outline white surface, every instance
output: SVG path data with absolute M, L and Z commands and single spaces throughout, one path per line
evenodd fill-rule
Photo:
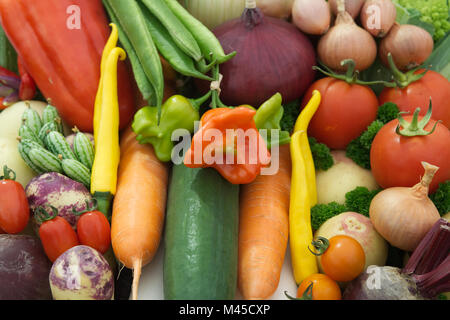
M 164 249 L 162 243 L 157 253 L 153 260 L 143 268 L 139 285 L 138 300 L 164 300 L 163 289 L 163 253 Z M 292 296 L 296 295 L 297 288 L 292 272 L 290 260 L 290 250 L 288 245 L 286 253 L 285 259 L 278 287 L 276 291 L 273 295 L 270 300 L 286 300 L 285 291 Z M 240 300 L 243 298 L 242 297 L 237 289 L 235 299 Z

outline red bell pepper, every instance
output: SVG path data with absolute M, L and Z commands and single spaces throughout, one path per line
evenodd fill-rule
M 36 95 L 37 91 L 36 86 L 34 80 L 25 68 L 22 61 L 20 57 L 18 57 L 17 60 L 18 69 L 21 81 L 20 87 L 19 90 L 19 99 L 22 100 L 32 100 Z
M 69 125 L 78 127 L 82 131 L 93 132 L 93 122 L 94 104 L 100 76 L 100 65 L 102 52 L 110 33 L 109 22 L 100 0 L 0 0 L 0 21 L 8 38 L 21 59 L 25 68 L 34 80 L 45 98 L 50 99 L 62 117 Z M 120 116 L 120 128 L 124 128 L 133 116 L 135 108 L 131 74 L 126 64 L 121 61 L 118 67 L 118 85 Z

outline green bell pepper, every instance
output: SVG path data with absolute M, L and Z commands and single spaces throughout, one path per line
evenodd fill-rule
M 268 149 L 273 145 L 282 145 L 290 143 L 290 133 L 287 131 L 282 131 L 281 128 L 280 122 L 282 118 L 284 110 L 282 106 L 282 97 L 280 93 L 276 93 L 276 94 L 262 104 L 258 109 L 254 117 L 255 122 L 256 126 L 259 130 L 263 129 L 267 129 L 267 136 L 261 135 L 265 138 Z M 271 133 L 271 129 L 279 130 L 279 134 L 278 141 L 273 141 Z
M 167 99 L 161 108 L 161 116 L 158 124 L 158 108 L 150 106 L 141 108 L 135 115 L 132 125 L 133 130 L 137 136 L 136 138 L 141 144 L 146 143 L 152 144 L 158 159 L 163 162 L 167 162 L 171 160 L 171 156 L 174 145 L 171 137 L 174 130 L 179 129 L 185 129 L 192 133 L 194 130 L 194 122 L 200 120 L 199 111 L 199 107 L 211 96 L 211 90 L 208 94 L 196 100 L 187 98 L 181 95 L 175 95 Z

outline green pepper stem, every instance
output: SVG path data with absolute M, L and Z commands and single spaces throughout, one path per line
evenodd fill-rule
M 212 95 L 212 91 L 210 90 L 208 93 L 201 97 L 196 99 L 188 99 L 194 108 L 198 111 L 202 104 L 208 100 L 211 96 Z
M 221 102 L 219 95 L 220 89 L 220 82 L 221 82 L 219 69 L 219 65 L 216 65 L 213 69 L 213 78 L 215 79 L 216 85 L 217 88 L 211 88 L 212 94 L 212 101 L 211 108 L 218 108 L 216 107 L 223 108 L 230 108 Z
M 97 191 L 93 194 L 93 198 L 95 198 L 97 202 L 97 210 L 101 212 L 110 220 L 111 212 L 111 206 L 113 195 L 109 192 L 100 192 Z

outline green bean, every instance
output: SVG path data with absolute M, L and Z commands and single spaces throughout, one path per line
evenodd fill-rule
M 183 75 L 211 81 L 213 81 L 213 79 L 196 69 L 193 59 L 185 53 L 179 48 L 171 37 L 169 33 L 162 24 L 147 8 L 140 4 L 141 8 L 146 19 L 147 26 L 152 36 L 156 46 L 161 54 L 176 71 Z
M 160 114 L 164 91 L 164 79 L 161 62 L 158 51 L 148 30 L 146 27 L 145 19 L 142 12 L 137 4 L 136 0 L 103 0 L 108 3 L 113 13 L 122 27 L 124 32 L 127 36 L 134 49 L 146 76 L 154 88 L 156 97 L 156 105 L 158 108 L 158 116 Z
M 107 1 L 104 1 L 104 5 L 107 12 L 111 20 L 117 27 L 119 36 L 119 40 L 126 52 L 130 60 L 135 80 L 140 91 L 144 99 L 151 105 L 157 105 L 155 90 L 145 74 L 145 73 L 137 55 L 130 41 L 124 32 L 119 22 L 112 9 L 109 5 Z
M 162 23 L 169 33 L 179 48 L 182 50 L 196 61 L 198 62 L 204 59 L 202 52 L 196 40 L 193 35 L 174 14 L 163 0 L 141 0 L 142 3 L 148 8 L 150 12 L 156 16 L 158 20 Z
M 200 47 L 205 58 L 210 62 L 216 60 L 217 64 L 224 63 L 236 55 L 236 51 L 226 55 L 219 41 L 216 37 L 207 27 L 194 17 L 176 0 L 163 0 L 173 13 L 192 34 Z

